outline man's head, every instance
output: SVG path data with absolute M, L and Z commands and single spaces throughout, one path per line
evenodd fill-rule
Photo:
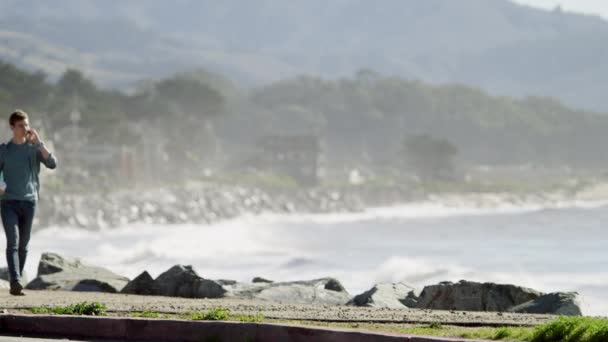
M 10 115 L 9 120 L 10 127 L 12 131 L 15 138 L 21 138 L 25 137 L 27 132 L 29 129 L 29 123 L 28 114 L 22 110 L 17 109 Z

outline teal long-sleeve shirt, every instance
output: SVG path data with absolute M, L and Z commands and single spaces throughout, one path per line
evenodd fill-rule
M 0 144 L 0 170 L 3 179 L 6 184 L 5 192 L 0 198 L 1 199 L 27 200 L 36 202 L 39 197 L 39 178 L 40 164 L 44 164 L 48 169 L 55 169 L 57 164 L 56 158 L 52 152 L 46 160 L 39 149 L 30 143 L 17 144 L 11 141 Z

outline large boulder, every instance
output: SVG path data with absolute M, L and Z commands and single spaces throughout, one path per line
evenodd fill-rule
M 582 312 L 580 308 L 580 304 L 577 292 L 568 292 L 566 293 L 559 292 L 555 293 L 551 293 L 540 296 L 540 297 L 522 304 L 512 307 L 507 311 L 521 313 L 546 314 L 551 314 L 567 316 L 581 316 Z
M 154 282 L 159 295 L 168 296 L 194 298 L 222 298 L 227 291 L 218 282 L 200 277 L 192 268 L 192 266 L 175 265 L 171 268 L 157 277 Z
M 279 282 L 267 283 L 263 282 L 253 283 L 239 283 L 223 286 L 227 291 L 226 296 L 239 298 L 265 300 L 275 302 L 297 304 L 314 304 L 337 305 L 344 305 L 351 299 L 349 294 L 337 280 L 332 278 L 322 278 L 306 281 Z
M 55 253 L 48 253 L 42 253 L 41 259 L 38 266 L 38 276 L 39 276 L 57 273 L 64 271 L 70 271 L 84 267 L 80 259 L 76 258 L 65 257 Z
M 121 291 L 121 293 L 129 294 L 148 295 L 156 295 L 160 292 L 155 282 L 155 281 L 147 271 L 144 271 L 138 276 L 129 282 Z
M 417 304 L 418 297 L 415 289 L 411 286 L 404 283 L 380 283 L 375 285 L 371 289 L 356 296 L 346 304 L 348 305 L 369 307 L 392 308 L 396 309 L 415 308 Z
M 532 289 L 513 285 L 489 283 L 480 283 L 461 280 L 459 283 L 443 282 L 436 285 L 426 286 L 422 291 L 418 300 L 417 308 L 424 309 L 449 310 L 482 311 L 492 311 L 503 312 L 514 306 L 522 304 L 536 299 L 541 296 L 541 293 Z
M 118 275 L 104 268 L 93 266 L 85 265 L 77 258 L 64 257 L 54 253 L 43 253 L 38 268 L 38 276 L 26 285 L 26 289 L 43 290 L 93 291 L 96 292 L 119 292 L 130 280 L 126 277 Z

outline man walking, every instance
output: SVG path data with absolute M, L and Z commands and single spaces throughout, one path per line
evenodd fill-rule
M 55 156 L 49 151 L 41 140 L 36 130 L 29 127 L 28 114 L 21 110 L 17 110 L 9 116 L 9 122 L 13 137 L 10 141 L 0 144 L 0 167 L 6 186 L 4 190 L 0 190 L 0 214 L 4 228 L 7 241 L 6 253 L 10 282 L 10 295 L 24 295 L 23 290 L 24 285 L 21 278 L 27 256 L 31 230 L 40 188 L 39 179 L 40 163 L 44 164 L 48 169 L 55 169 L 57 164 Z

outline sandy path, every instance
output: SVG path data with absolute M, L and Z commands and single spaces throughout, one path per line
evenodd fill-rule
M 195 311 L 205 311 L 213 307 L 219 306 L 230 309 L 232 313 L 236 313 L 256 315 L 261 312 L 268 319 L 312 320 L 329 321 L 399 323 L 434 322 L 445 324 L 472 325 L 537 325 L 552 320 L 556 316 L 521 314 L 451 311 L 443 311 L 404 309 L 367 308 L 344 306 L 304 305 L 284 304 L 271 302 L 231 299 L 192 299 L 171 297 L 130 295 L 88 292 L 44 291 L 25 290 L 27 296 L 19 297 L 11 296 L 7 290 L 0 290 L 0 308 L 5 309 L 9 312 L 19 312 L 32 307 L 44 305 L 53 306 L 73 304 L 84 301 L 97 301 L 107 305 L 109 314 L 118 314 L 148 309 L 164 313 L 185 313 Z

